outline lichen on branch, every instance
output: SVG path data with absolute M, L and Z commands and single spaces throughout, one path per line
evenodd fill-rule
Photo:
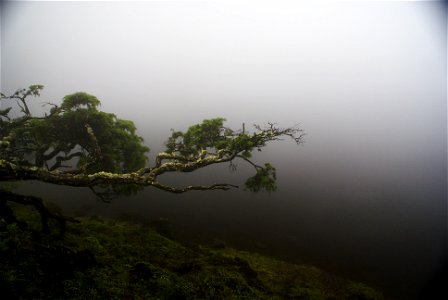
M 235 160 L 240 160 L 254 167 L 255 175 L 246 180 L 246 189 L 253 192 L 266 191 L 276 191 L 276 169 L 270 164 L 259 165 L 252 160 L 252 152 L 261 150 L 271 141 L 278 141 L 285 137 L 290 138 L 298 145 L 303 144 L 304 132 L 299 126 L 282 128 L 273 123 L 269 123 L 264 127 L 254 124 L 254 132 L 247 131 L 244 123 L 241 129 L 235 130 L 224 126 L 225 118 L 207 119 L 198 124 L 192 125 L 185 131 L 173 131 L 165 143 L 166 147 L 165 151 L 158 154 L 153 165 L 149 165 L 147 155 L 149 148 L 144 145 L 143 138 L 137 135 L 135 126 L 132 121 L 120 119 L 114 114 L 103 112 L 98 109 L 101 103 L 96 97 L 83 92 L 79 92 L 65 96 L 60 105 L 52 104 L 49 112 L 43 117 L 34 117 L 27 104 L 29 96 L 39 96 L 43 85 L 33 85 L 26 89 L 21 89 L 10 96 L 1 95 L 1 102 L 16 101 L 20 110 L 19 116 L 14 118 L 11 114 L 11 107 L 0 111 L 0 181 L 35 180 L 56 184 L 83 187 L 88 187 L 95 191 L 106 188 L 116 193 L 137 191 L 146 186 L 152 186 L 172 193 L 181 193 L 193 190 L 226 190 L 238 185 L 223 183 L 177 187 L 159 181 L 160 175 L 167 173 L 187 173 L 216 164 L 231 163 Z M 127 185 L 133 188 L 122 188 Z
M 98 109 L 101 103 L 95 96 L 82 92 L 73 93 L 64 97 L 61 104 L 45 103 L 51 109 L 42 117 L 35 116 L 29 108 L 28 102 L 30 97 L 39 97 L 43 85 L 33 85 L 25 89 L 19 89 L 11 96 L 0 95 L 0 103 L 15 102 L 20 110 L 12 114 L 12 106 L 0 110 L 0 181 L 18 181 L 35 180 L 53 184 L 77 187 L 86 187 L 103 200 L 108 201 L 116 195 L 134 193 L 148 186 L 174 193 L 183 193 L 191 191 L 226 190 L 239 187 L 229 183 L 216 183 L 208 185 L 191 185 L 180 187 L 160 182 L 159 177 L 166 173 L 188 173 L 217 164 L 228 163 L 235 169 L 234 160 L 240 160 L 247 163 L 255 169 L 255 175 L 245 181 L 246 190 L 254 192 L 266 191 L 271 192 L 276 190 L 276 169 L 268 162 L 262 166 L 252 161 L 252 152 L 261 150 L 271 141 L 278 141 L 285 137 L 291 138 L 297 145 L 303 144 L 304 132 L 299 126 L 280 128 L 274 123 L 269 123 L 264 127 L 255 124 L 253 133 L 247 131 L 244 124 L 241 129 L 234 130 L 224 126 L 225 118 L 207 119 L 198 124 L 192 125 L 185 132 L 173 130 L 166 142 L 166 150 L 157 155 L 153 166 L 149 165 L 147 157 L 148 149 L 132 121 L 118 118 L 115 114 L 103 112 Z M 45 207 L 41 199 L 31 196 L 21 196 L 5 190 L 1 190 L 0 217 L 11 222 L 16 221 L 7 205 L 7 201 L 35 206 L 41 215 L 43 231 L 48 229 L 48 217 L 59 221 L 62 233 L 68 218 L 53 213 Z

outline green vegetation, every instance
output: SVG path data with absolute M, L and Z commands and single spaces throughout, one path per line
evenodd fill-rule
M 339 278 L 313 267 L 295 265 L 251 253 L 223 247 L 216 249 L 199 246 L 186 246 L 158 234 L 154 229 L 147 226 L 92 217 L 83 219 L 77 224 L 69 224 L 64 239 L 59 239 L 52 235 L 41 235 L 39 228 L 39 214 L 29 207 L 14 205 L 14 210 L 19 220 L 27 220 L 27 228 L 23 223 L 3 224 L 0 228 L 0 288 L 7 299 L 305 299 L 314 300 L 327 299 L 366 300 L 382 299 L 381 294 L 368 286 Z
M 189 127 L 186 131 L 172 131 L 165 144 L 165 151 L 157 154 L 154 163 L 150 164 L 147 156 L 149 149 L 139 135 L 133 122 L 99 110 L 100 100 L 94 96 L 84 92 L 77 92 L 63 97 L 61 104 L 45 103 L 49 108 L 41 115 L 37 115 L 29 109 L 28 103 L 40 95 L 43 85 L 31 85 L 8 96 L 0 92 L 0 104 L 5 104 L 8 108 L 0 110 L 0 182 L 15 182 L 29 180 L 35 180 L 54 184 L 78 187 L 87 187 L 102 200 L 109 201 L 117 195 L 135 193 L 146 187 L 153 187 L 172 193 L 182 193 L 194 190 L 228 190 L 239 185 L 221 182 L 208 185 L 199 185 L 175 186 L 159 181 L 160 176 L 167 173 L 189 173 L 216 164 L 229 163 L 231 170 L 236 170 L 235 160 L 247 163 L 255 169 L 255 174 L 245 181 L 246 190 L 253 192 L 272 192 L 276 190 L 276 168 L 269 163 L 259 164 L 251 160 L 253 151 L 262 151 L 268 142 L 281 140 L 285 137 L 290 138 L 298 145 L 303 144 L 304 132 L 298 125 L 285 128 L 277 127 L 275 123 L 269 123 L 265 126 L 254 125 L 255 130 L 251 132 L 246 130 L 244 122 L 241 129 L 234 130 L 224 125 L 225 119 L 220 117 L 205 120 Z M 48 217 L 59 219 L 62 233 L 65 226 L 65 221 L 62 215 L 52 214 L 44 204 L 43 200 L 35 197 L 22 197 L 0 187 L 0 216 L 8 223 L 14 223 L 16 218 L 8 206 L 11 202 L 34 206 L 39 209 L 43 223 L 47 222 Z
M 51 108 L 42 116 L 36 116 L 28 107 L 29 98 L 40 96 L 43 85 L 33 85 L 8 96 L 0 94 L 1 104 L 18 107 L 18 112 L 9 107 L 0 111 L 0 288 L 2 299 L 317 299 L 373 300 L 382 298 L 379 293 L 364 285 L 335 277 L 315 268 L 294 265 L 253 254 L 223 247 L 212 249 L 200 246 L 189 247 L 163 236 L 150 227 L 97 218 L 74 219 L 63 216 L 61 211 L 35 196 L 25 196 L 14 193 L 12 183 L 34 180 L 55 184 L 90 188 L 97 196 L 106 201 L 118 194 L 135 192 L 150 186 L 174 193 L 182 193 L 193 190 L 227 190 L 238 186 L 226 183 L 178 187 L 159 182 L 160 175 L 167 173 L 187 173 L 216 164 L 229 163 L 232 169 L 236 169 L 235 159 L 247 163 L 255 169 L 255 175 L 245 181 L 246 190 L 255 192 L 276 190 L 276 168 L 268 163 L 260 165 L 252 161 L 252 152 L 261 150 L 271 141 L 278 141 L 287 136 L 299 145 L 303 142 L 304 132 L 297 126 L 279 129 L 273 122 L 264 127 L 254 125 L 254 132 L 248 132 L 243 124 L 242 129 L 234 130 L 224 126 L 224 118 L 207 119 L 183 131 L 173 131 L 166 143 L 166 150 L 156 155 L 154 164 L 150 165 L 146 155 L 149 150 L 137 132 L 133 122 L 99 110 L 100 102 L 95 96 L 80 92 L 65 96 L 60 105 L 50 104 Z
M 200 123 L 190 126 L 185 132 L 173 131 L 165 143 L 166 149 L 157 155 L 154 165 L 149 165 L 147 157 L 148 149 L 132 121 L 118 118 L 115 114 L 103 112 L 98 109 L 101 104 L 100 100 L 94 96 L 84 92 L 77 92 L 64 97 L 61 104 L 45 103 L 52 107 L 42 116 L 37 116 L 28 108 L 28 102 L 35 100 L 29 98 L 40 96 L 43 85 L 32 85 L 25 89 L 20 89 L 10 96 L 0 94 L 0 103 L 18 106 L 20 112 L 14 111 L 10 107 L 0 111 L 0 181 L 29 180 L 37 180 L 64 185 L 89 187 L 95 192 L 106 187 L 116 194 L 121 192 L 138 191 L 137 187 L 152 186 L 171 192 L 180 193 L 192 190 L 228 189 L 237 185 L 219 183 L 208 186 L 191 186 L 187 188 L 177 188 L 157 182 L 157 177 L 167 172 L 191 172 L 214 164 L 229 163 L 236 170 L 235 159 L 251 164 L 256 173 L 246 181 L 246 188 L 253 192 L 266 191 L 271 192 L 276 190 L 276 169 L 268 163 L 261 165 L 251 161 L 253 151 L 260 151 L 271 141 L 278 141 L 285 137 L 291 138 L 298 145 L 303 143 L 304 131 L 297 126 L 282 128 L 277 127 L 275 123 L 269 123 L 264 127 L 254 125 L 255 130 L 251 132 L 247 131 L 243 123 L 242 129 L 234 130 L 224 125 L 225 119 L 220 117 L 204 120 Z M 104 175 L 106 171 L 119 176 L 87 176 L 96 174 Z M 130 179 L 129 174 L 134 174 Z

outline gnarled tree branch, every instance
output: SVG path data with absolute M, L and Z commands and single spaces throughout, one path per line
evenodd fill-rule
M 73 218 L 64 216 L 60 213 L 53 211 L 47 207 L 42 199 L 37 197 L 31 196 L 18 195 L 9 191 L 4 190 L 0 188 L 0 194 L 2 201 L 8 201 L 25 205 L 29 205 L 34 206 L 40 215 L 41 219 L 42 231 L 45 233 L 49 233 L 50 231 L 48 223 L 49 219 L 55 219 L 59 224 L 61 237 L 64 233 L 66 228 L 66 222 L 70 222 L 79 223 L 79 221 Z M 18 221 L 7 206 L 0 210 L 0 212 L 7 213 L 5 220 L 9 223 L 13 223 Z M 4 206 L 7 204 L 3 203 L 1 204 Z
M 181 188 L 165 185 L 158 182 L 152 182 L 152 184 L 151 185 L 159 189 L 173 193 L 177 194 L 195 190 L 199 191 L 216 190 L 228 190 L 232 188 L 239 188 L 237 187 L 239 186 L 230 184 L 222 183 L 217 183 L 210 185 L 206 186 L 202 185 L 192 185 Z
M 9 116 L 11 109 L 0 110 L 0 181 L 35 180 L 53 184 L 90 188 L 96 195 L 106 201 L 115 194 L 151 186 L 172 193 L 182 193 L 190 191 L 225 190 L 239 187 L 229 183 L 217 183 L 209 185 L 190 185 L 183 187 L 172 186 L 159 181 L 159 176 L 168 173 L 188 173 L 214 165 L 229 162 L 234 167 L 233 161 L 238 158 L 254 167 L 255 175 L 247 179 L 245 185 L 248 190 L 255 192 L 264 190 L 269 192 L 276 190 L 276 170 L 270 163 L 258 164 L 252 160 L 252 153 L 266 146 L 268 142 L 290 138 L 298 145 L 303 143 L 305 133 L 298 125 L 286 128 L 282 128 L 270 122 L 265 126 L 254 125 L 255 131 L 251 133 L 243 122 L 242 129 L 234 130 L 224 126 L 225 119 L 221 118 L 210 119 L 189 127 L 187 131 L 173 131 L 166 143 L 166 150 L 157 155 L 154 166 L 148 165 L 146 153 L 150 150 L 143 143 L 143 139 L 136 134 L 136 129 L 132 121 L 119 119 L 115 115 L 98 110 L 100 102 L 95 96 L 82 92 L 75 93 L 64 97 L 61 105 L 51 104 L 50 113 L 40 117 L 33 117 L 27 103 L 27 96 L 38 96 L 43 86 L 35 85 L 19 90 L 10 97 L 1 94 L 0 100 L 16 100 L 22 115 L 16 118 Z M 64 162 L 72 163 L 71 170 L 61 171 Z M 78 156 L 78 161 L 71 161 Z

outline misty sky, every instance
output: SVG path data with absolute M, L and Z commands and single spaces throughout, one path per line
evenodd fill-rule
M 33 110 L 42 112 L 42 102 L 59 103 L 64 95 L 83 90 L 97 96 L 102 102 L 102 109 L 135 122 L 140 133 L 152 150 L 152 156 L 163 149 L 163 143 L 172 128 L 184 130 L 190 125 L 210 117 L 224 116 L 232 127 L 276 121 L 281 126 L 291 126 L 299 122 L 307 134 L 305 146 L 298 148 L 291 142 L 270 145 L 260 157 L 278 166 L 280 181 L 288 191 L 294 188 L 287 183 L 301 177 L 316 181 L 326 177 L 335 183 L 342 176 L 386 177 L 394 170 L 414 177 L 413 181 L 404 181 L 403 186 L 411 186 L 415 180 L 446 185 L 446 9 L 440 2 L 364 1 L 342 1 L 301 4 L 291 1 L 150 1 L 146 2 L 1 2 L 1 87 L 3 92 L 12 93 L 15 89 L 37 83 L 46 85 L 41 98 L 33 101 Z
M 270 145 L 255 159 L 272 162 L 278 169 L 279 192 L 272 195 L 254 195 L 237 191 L 195 194 L 186 202 L 175 202 L 185 196 L 164 195 L 160 202 L 147 202 L 149 191 L 140 194 L 142 201 L 135 211 L 164 211 L 174 223 L 180 219 L 181 227 L 212 228 L 214 237 L 236 227 L 231 236 L 249 242 L 257 233 L 279 245 L 293 235 L 310 243 L 286 244 L 285 248 L 304 257 L 308 254 L 314 263 L 327 256 L 326 267 L 338 259 L 356 262 L 362 271 L 365 257 L 371 259 L 371 269 L 380 268 L 384 260 L 398 265 L 397 274 L 405 283 L 402 291 L 409 290 L 404 275 L 413 273 L 423 277 L 432 272 L 446 251 L 447 87 L 447 31 L 446 6 L 436 1 L 321 1 L 303 4 L 298 1 L 242 1 L 63 2 L 1 2 L 1 90 L 6 94 L 35 83 L 46 85 L 42 97 L 33 101 L 33 110 L 42 113 L 42 102 L 59 103 L 64 95 L 79 91 L 91 93 L 101 100 L 103 110 L 134 121 L 153 155 L 161 150 L 171 128 L 182 130 L 206 118 L 224 116 L 232 127 L 270 121 L 287 127 L 299 123 L 307 133 L 305 145 L 298 148 L 290 141 Z M 208 175 L 198 179 L 242 184 L 240 177 L 230 173 L 226 172 L 198 173 Z M 123 210 L 132 205 L 127 201 L 117 205 Z M 240 168 L 241 174 L 250 175 L 251 169 Z M 388 271 L 376 278 L 387 280 Z M 75 197 L 75 193 L 68 193 L 65 198 Z
M 307 144 L 301 152 L 327 151 L 330 146 L 334 155 L 355 149 L 360 153 L 385 157 L 423 155 L 439 157 L 445 146 L 446 116 L 446 25 L 443 5 L 432 2 L 328 2 L 312 4 L 299 4 L 292 1 L 233 2 L 221 1 L 151 1 L 147 2 L 15 2 L 2 4 L 1 27 L 2 47 L 1 60 L 2 90 L 7 93 L 37 82 L 47 86 L 39 102 L 50 101 L 58 103 L 64 95 L 78 91 L 85 91 L 101 98 L 104 110 L 117 113 L 120 117 L 134 120 L 150 146 L 156 151 L 172 127 L 180 129 L 206 118 L 224 116 L 235 126 L 272 121 L 288 126 L 300 122 L 308 133 Z

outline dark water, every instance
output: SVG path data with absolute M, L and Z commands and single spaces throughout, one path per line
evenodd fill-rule
M 341 159 L 337 162 L 307 160 L 298 163 L 296 172 L 292 172 L 288 166 L 279 162 L 279 192 L 271 194 L 253 194 L 239 190 L 227 191 L 194 192 L 182 195 L 173 195 L 150 188 L 135 196 L 116 199 L 110 204 L 98 202 L 88 190 L 55 186 L 34 182 L 25 184 L 21 190 L 43 196 L 57 203 L 70 213 L 96 214 L 115 217 L 125 217 L 143 221 L 161 217 L 169 219 L 176 237 L 181 240 L 208 244 L 217 239 L 224 241 L 230 246 L 254 251 L 290 261 L 318 266 L 339 275 L 367 283 L 384 291 L 386 295 L 395 299 L 417 299 L 434 278 L 446 258 L 446 166 L 433 158 L 418 161 L 400 160 L 372 163 Z M 243 181 L 238 175 L 229 173 L 226 167 L 217 167 L 209 171 L 200 171 L 193 181 L 227 181 Z M 185 183 L 191 178 L 185 176 L 178 179 L 171 175 L 165 178 L 166 182 Z M 245 174 L 251 171 L 241 167 L 240 173 Z

